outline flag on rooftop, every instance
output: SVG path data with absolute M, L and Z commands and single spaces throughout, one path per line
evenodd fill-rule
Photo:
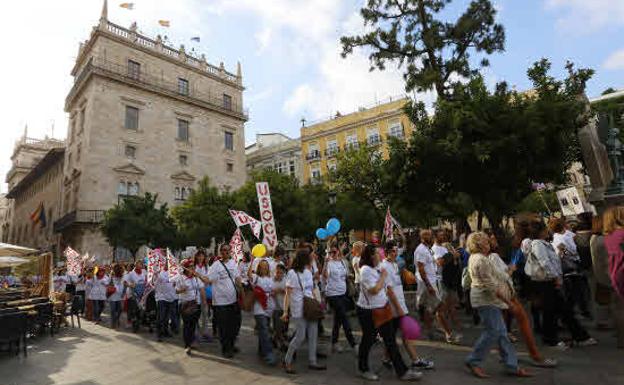
M 196 42 L 200 42 L 200 37 L 198 36 L 194 36 L 196 37 L 192 37 L 191 40 L 192 41 Z
M 119 6 L 122 8 L 128 9 L 129 10 L 133 10 L 134 8 L 134 3 L 121 3 Z
M 164 27 L 170 27 L 170 21 L 168 20 L 158 20 L 159 25 L 160 25 Z

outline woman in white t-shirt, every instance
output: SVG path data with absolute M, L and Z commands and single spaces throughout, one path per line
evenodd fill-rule
M 276 267 L 275 275 L 273 277 L 273 291 L 275 308 L 273 311 L 272 319 L 273 323 L 273 339 L 274 345 L 281 351 L 285 352 L 288 348 L 287 341 L 288 323 L 283 321 L 282 317 L 284 313 L 283 308 L 286 289 L 286 267 L 280 262 Z
M 123 278 L 124 272 L 123 267 L 117 263 L 113 268 L 113 272 L 109 284 L 115 287 L 115 292 L 111 295 L 108 298 L 110 308 L 111 318 L 111 328 L 116 330 L 119 326 L 119 320 L 121 315 L 122 309 L 122 298 L 124 290 Z
M 199 323 L 199 327 L 202 340 L 207 341 L 211 340 L 209 329 L 210 309 L 207 302 L 201 303 L 201 313 Z M 204 249 L 199 249 L 195 254 L 193 261 L 194 263 L 194 269 L 196 273 L 202 276 L 207 276 L 209 268 L 206 255 Z
M 272 349 L 272 344 L 269 326 L 270 318 L 274 310 L 273 281 L 270 275 L 270 267 L 267 260 L 263 259 L 258 263 L 256 271 L 251 277 L 251 283 L 254 288 L 255 299 L 253 311 L 256 324 L 256 328 L 258 332 L 258 339 L 259 351 L 266 363 L 270 365 L 274 365 L 276 361 Z
M 391 360 L 395 371 L 401 380 L 408 381 L 418 380 L 421 376 L 416 372 L 409 369 L 404 362 L 399 351 L 394 334 L 392 318 L 376 328 L 373 315 L 376 310 L 379 312 L 390 305 L 386 290 L 387 271 L 383 270 L 379 271 L 377 267 L 380 261 L 379 255 L 375 246 L 367 245 L 363 250 L 360 261 L 360 293 L 357 304 L 357 312 L 362 331 L 362 337 L 358 353 L 358 369 L 360 376 L 367 380 L 378 380 L 378 376 L 369 369 L 369 354 L 378 334 L 382 337 L 387 352 Z
M 365 246 L 364 242 L 360 241 L 356 241 L 352 246 L 351 252 L 352 256 L 351 263 L 353 268 L 354 274 L 354 280 L 356 292 L 359 293 L 360 277 L 360 257 L 363 250 Z
M 332 335 L 331 339 L 332 347 L 332 352 L 342 353 L 342 348 L 337 344 L 341 325 L 351 349 L 355 350 L 356 344 L 349 321 L 347 314 L 349 303 L 349 299 L 347 295 L 347 282 L 349 273 L 348 266 L 348 262 L 345 261 L 336 244 L 332 244 L 323 270 L 323 277 L 326 283 L 325 290 L 326 299 L 334 312 Z
M 201 311 L 202 294 L 204 291 L 204 286 L 201 280 L 197 278 L 197 274 L 194 269 L 193 259 L 185 259 L 180 263 L 184 270 L 182 274 L 180 275 L 176 284 L 176 292 L 179 297 L 180 309 L 183 322 L 183 337 L 185 348 L 186 355 L 191 355 L 191 348 Z
M 92 301 L 93 305 L 93 321 L 98 325 L 101 320 L 101 314 L 104 309 L 106 298 L 106 287 L 109 282 L 109 278 L 105 274 L 104 267 L 100 267 L 97 272 L 95 276 L 90 279 L 86 282 L 86 286 L 89 287 L 89 292 L 88 299 Z
M 283 321 L 288 321 L 289 317 L 289 312 L 296 329 L 294 337 L 291 341 L 284 360 L 285 371 L 289 374 L 294 374 L 293 361 L 294 353 L 305 340 L 307 334 L 309 367 L 312 370 L 325 370 L 326 367 L 317 363 L 318 321 L 305 320 L 303 310 L 304 297 L 313 298 L 314 281 L 312 273 L 309 268 L 311 262 L 310 252 L 306 249 L 302 249 L 297 252 L 292 268 L 287 275 L 286 284 L 286 293 L 284 301 L 284 313 L 282 317 Z

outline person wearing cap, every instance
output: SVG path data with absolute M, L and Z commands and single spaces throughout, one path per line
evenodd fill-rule
M 192 259 L 184 259 L 181 264 L 183 268 L 183 272 L 179 277 L 175 287 L 178 295 L 183 323 L 183 338 L 186 354 L 190 355 L 197 325 L 201 312 L 202 295 L 204 287 L 202 280 L 198 279 L 198 275 L 195 271 L 194 264 Z

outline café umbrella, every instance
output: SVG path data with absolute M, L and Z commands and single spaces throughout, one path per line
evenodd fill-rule
M 0 268 L 3 267 L 13 267 L 21 265 L 30 262 L 30 260 L 28 259 L 23 258 L 14 256 L 1 256 L 0 259 Z
M 21 246 L 4 243 L 0 243 L 0 256 L 25 256 L 37 253 L 38 250 Z

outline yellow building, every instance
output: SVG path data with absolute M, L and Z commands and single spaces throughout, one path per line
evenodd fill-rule
M 336 168 L 336 153 L 364 145 L 381 145 L 383 155 L 387 154 L 386 149 L 388 137 L 392 136 L 403 139 L 410 136 L 412 131 L 412 125 L 403 109 L 408 100 L 406 97 L 397 100 L 382 104 L 345 115 L 337 114 L 336 118 L 306 126 L 301 127 L 302 161 L 303 183 L 320 183 L 329 171 Z

